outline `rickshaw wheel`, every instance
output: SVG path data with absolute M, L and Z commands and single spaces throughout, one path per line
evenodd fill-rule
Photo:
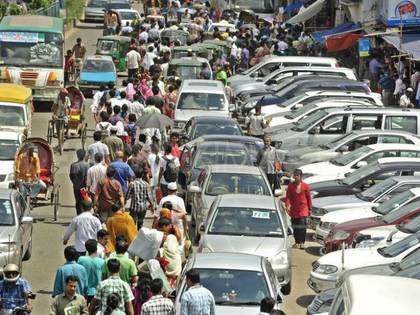
M 64 141 L 64 135 L 65 131 L 63 127 L 62 130 L 61 128 L 58 136 L 59 150 L 60 155 L 63 155 Z
M 53 121 L 49 121 L 48 125 L 47 136 L 47 140 L 50 145 L 52 142 L 53 135 L 54 131 L 54 125 Z
M 87 123 L 85 123 L 82 128 L 80 138 L 81 136 L 82 145 L 82 149 L 85 149 L 85 147 L 87 136 Z
M 56 186 L 54 189 L 53 195 L 52 197 L 54 201 L 53 204 L 54 217 L 54 221 L 57 221 L 59 206 L 59 187 L 61 186 Z

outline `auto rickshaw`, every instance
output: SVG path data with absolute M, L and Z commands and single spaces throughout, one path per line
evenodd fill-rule
M 0 83 L 0 130 L 12 130 L 21 133 L 26 137 L 30 137 L 31 133 L 31 124 L 32 114 L 34 110 L 33 106 L 32 93 L 31 89 L 20 85 L 9 83 Z
M 161 15 L 148 15 L 142 24 L 146 29 L 146 30 L 150 29 L 151 25 L 156 22 L 158 23 L 165 28 L 166 26 L 166 21 L 165 16 Z
M 186 31 L 168 28 L 161 31 L 160 37 L 163 44 L 169 46 L 169 44 L 177 40 L 179 40 L 180 41 L 182 45 L 186 45 L 189 41 L 190 37 L 190 34 Z
M 219 40 L 204 40 L 203 43 L 206 44 L 212 44 L 218 46 L 222 52 L 223 56 L 227 57 L 228 55 L 229 57 L 230 49 L 230 45 L 228 42 Z
M 208 60 L 211 60 L 215 54 L 219 56 L 222 56 L 223 54 L 223 48 L 220 46 L 210 43 L 198 43 L 191 46 L 198 46 L 198 47 L 207 49 L 208 53 Z
M 184 58 L 176 59 L 172 59 L 169 64 L 168 73 L 167 77 L 174 76 L 182 78 L 183 80 L 188 79 L 200 79 L 200 75 L 203 69 L 204 64 L 212 73 L 211 67 L 207 59 L 203 58 L 195 57 L 190 58 L 186 57 Z
M 190 46 L 182 46 L 174 47 L 172 50 L 172 58 L 175 59 L 185 57 L 189 56 L 188 55 L 189 51 L 191 51 L 193 55 L 203 58 L 207 58 L 211 57 L 211 55 L 207 49 L 205 47 L 197 45 L 192 45 Z
M 248 9 L 244 9 L 239 12 L 239 16 L 238 19 L 240 22 L 240 24 L 256 24 L 257 20 L 257 17 L 254 11 Z
M 126 71 L 126 65 L 125 56 L 128 51 L 130 43 L 130 39 L 129 37 L 113 35 L 99 37 L 96 46 L 96 55 L 105 55 L 112 56 L 115 65 L 117 69 L 117 71 L 122 72 Z
M 193 22 L 194 19 L 197 13 L 197 10 L 190 8 L 182 7 L 177 10 L 177 13 L 178 23 L 184 22 L 183 23 Z

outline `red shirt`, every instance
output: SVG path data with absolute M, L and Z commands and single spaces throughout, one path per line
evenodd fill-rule
M 181 154 L 181 152 L 178 146 L 179 145 L 172 145 L 172 148 L 171 153 L 174 157 L 179 158 L 180 158 Z
M 310 210 L 312 206 L 311 196 L 310 191 L 309 185 L 301 181 L 301 190 L 299 194 L 297 191 L 297 185 L 294 183 L 290 183 L 288 186 L 285 201 L 287 207 L 291 206 L 290 207 L 290 218 L 299 218 L 308 217 L 310 214 Z
M 72 57 L 65 56 L 65 68 L 64 66 L 65 72 L 70 72 L 74 66 L 75 62 L 75 59 Z

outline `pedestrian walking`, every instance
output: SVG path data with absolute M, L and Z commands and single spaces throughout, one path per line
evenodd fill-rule
M 183 315 L 198 315 L 196 314 L 215 315 L 215 302 L 213 294 L 207 289 L 200 284 L 200 275 L 198 270 L 192 269 L 186 272 L 186 283 L 188 287 L 188 291 L 184 292 L 181 298 L 181 309 L 180 314 Z
M 379 62 L 376 54 L 375 54 L 371 56 L 373 57 L 372 58 L 369 63 L 369 74 L 370 86 L 373 92 L 377 92 L 378 88 L 380 70 L 385 66 Z
M 107 306 L 105 312 L 100 312 L 96 314 L 98 315 L 126 315 L 126 313 L 119 310 L 118 308 L 119 302 L 121 298 L 120 295 L 116 293 L 113 293 L 109 295 L 107 299 Z
M 178 173 L 180 165 L 179 159 L 172 155 L 172 146 L 168 143 L 164 145 L 164 156 L 160 159 L 160 163 L 159 180 L 161 191 L 164 197 L 168 195 L 168 182 L 176 182 L 178 177 Z
M 107 308 L 108 297 L 112 294 L 117 294 L 120 298 L 118 304 L 117 311 L 124 312 L 128 315 L 134 315 L 133 307 L 132 302 L 134 299 L 130 286 L 124 281 L 120 279 L 119 274 L 120 266 L 120 262 L 116 259 L 109 259 L 107 262 L 107 267 L 111 275 L 105 280 L 101 281 L 97 288 L 97 291 L 95 296 L 92 300 L 89 306 L 89 313 L 94 314 L 98 305 L 103 315 Z
M 175 311 L 174 306 L 171 300 L 163 296 L 163 281 L 159 278 L 157 278 L 152 280 L 150 287 L 153 295 L 147 302 L 143 304 L 141 312 L 142 315 L 174 315 Z
M 274 308 L 276 304 L 276 302 L 273 298 L 269 297 L 266 297 L 262 299 L 260 303 L 260 313 L 259 311 L 258 315 L 270 315 Z
M 306 235 L 307 218 L 309 217 L 312 205 L 312 203 L 309 185 L 302 181 L 302 172 L 300 169 L 296 169 L 293 175 L 294 181 L 288 185 L 285 200 L 286 210 L 291 218 L 295 241 L 295 245 L 292 247 L 303 249 L 305 248 L 304 243 L 305 243 Z
M 399 102 L 400 107 L 405 108 L 413 108 L 415 107 L 412 100 L 413 90 L 410 86 L 409 88 L 407 88 L 404 94 L 400 97 Z
M 65 280 L 65 288 L 63 293 L 59 295 L 55 296 L 50 306 L 50 315 L 66 315 L 70 314 L 75 315 L 87 315 L 89 314 L 87 306 L 87 302 L 85 298 L 81 295 L 76 293 L 79 281 L 78 277 L 72 275 L 68 275 Z
M 59 267 L 56 272 L 53 290 L 52 297 L 56 297 L 56 296 L 64 293 L 65 286 L 67 277 L 71 275 L 75 276 L 79 279 L 77 284 L 76 293 L 77 293 L 83 296 L 86 294 L 87 284 L 87 273 L 85 268 L 77 263 L 78 254 L 74 246 L 67 246 L 64 250 L 64 255 L 66 260 L 65 264 Z
M 106 223 L 107 229 L 110 235 L 110 240 L 109 247 L 112 252 L 115 248 L 117 236 L 124 236 L 127 240 L 129 244 L 136 238 L 137 234 L 137 229 L 133 219 L 128 212 L 124 212 L 122 205 L 117 202 L 112 206 L 112 216 L 107 219 Z
M 264 138 L 264 147 L 258 152 L 257 157 L 257 165 L 262 168 L 262 169 L 266 174 L 270 184 L 270 186 L 273 192 L 280 187 L 280 180 L 282 169 L 281 159 L 279 154 L 275 148 L 271 146 L 272 139 L 270 135 L 266 135 Z
M 122 151 L 117 151 L 115 157 L 116 155 L 116 159 L 110 164 L 115 168 L 116 172 L 115 177 L 119 182 L 121 185 L 123 193 L 126 193 L 128 188 L 128 181 L 135 177 L 135 175 L 133 171 L 129 165 L 127 163 L 123 161 L 124 156 L 124 152 Z
M 84 200 L 82 206 L 83 212 L 73 218 L 70 224 L 67 228 L 64 234 L 63 239 L 63 244 L 66 246 L 72 234 L 75 233 L 75 248 L 79 256 L 84 256 L 86 251 L 85 246 L 85 242 L 90 239 L 95 239 L 98 231 L 102 228 L 100 220 L 92 214 L 92 202 L 89 200 Z
M 181 231 L 180 231 L 182 236 L 184 235 L 183 230 L 188 229 L 187 218 L 187 214 L 184 201 L 181 197 L 177 196 L 177 192 L 178 186 L 176 182 L 172 182 L 168 184 L 168 195 L 162 198 L 159 203 L 158 209 L 155 213 L 155 218 L 159 217 L 161 211 L 167 203 L 171 203 L 171 209 L 175 215 L 177 220 L 178 224 L 177 224 Z
M 98 256 L 98 251 L 97 253 L 98 246 L 98 242 L 94 239 L 90 239 L 85 242 L 85 247 L 88 255 L 79 257 L 77 263 L 85 267 L 87 274 L 87 284 L 86 299 L 88 303 L 92 300 L 96 293 L 96 288 L 99 284 L 101 280 L 102 270 L 104 263 L 104 259 Z
M 126 61 L 128 72 L 128 77 L 129 79 L 133 79 L 137 77 L 139 68 L 141 63 L 141 56 L 134 47 L 131 47 L 129 51 L 126 55 Z
M 73 191 L 75 200 L 75 204 L 77 215 L 82 212 L 82 203 L 83 199 L 81 194 L 80 189 L 86 187 L 86 183 L 87 173 L 90 166 L 85 160 L 86 152 L 82 149 L 77 149 L 76 153 L 78 161 L 71 163 L 69 176 L 71 181 L 73 185 Z
M 86 186 L 88 190 L 89 194 L 93 201 L 95 195 L 98 183 L 98 182 L 106 177 L 106 172 L 107 168 L 103 163 L 103 154 L 99 152 L 98 151 L 95 155 L 95 164 L 88 169 L 86 182 Z
M 108 256 L 110 252 L 108 247 L 109 241 L 109 233 L 107 230 L 103 229 L 102 229 L 97 232 L 97 252 L 99 257 L 103 259 L 104 259 Z
M 256 137 L 262 139 L 264 139 L 264 129 L 268 127 L 271 120 L 269 119 L 266 120 L 261 112 L 261 106 L 257 105 L 256 107 L 255 105 L 255 112 L 245 119 L 245 124 L 247 125 L 248 131 L 248 135 Z
M 103 157 L 103 159 L 108 165 L 109 163 L 109 150 L 107 145 L 103 143 L 102 142 L 102 132 L 100 131 L 95 131 L 93 135 L 94 143 L 88 146 L 87 150 L 87 154 L 88 162 L 89 162 L 91 166 L 95 164 L 95 157 L 96 153 L 101 153 Z
M 395 89 L 395 83 L 394 79 L 390 76 L 388 72 L 384 72 L 382 76 L 379 81 L 379 84 L 382 90 L 382 98 L 384 106 L 386 107 L 394 105 L 393 98 L 393 93 Z
M 110 160 L 113 161 L 116 159 L 116 152 L 119 151 L 123 151 L 124 153 L 124 144 L 122 140 L 117 136 L 118 128 L 117 126 L 112 126 L 110 129 L 110 136 L 106 137 L 103 141 L 104 144 L 108 146 Z

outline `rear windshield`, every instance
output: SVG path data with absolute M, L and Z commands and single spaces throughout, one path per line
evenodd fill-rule
M 177 110 L 190 110 L 219 111 L 225 109 L 225 99 L 223 94 L 205 93 L 182 93 L 179 99 Z

